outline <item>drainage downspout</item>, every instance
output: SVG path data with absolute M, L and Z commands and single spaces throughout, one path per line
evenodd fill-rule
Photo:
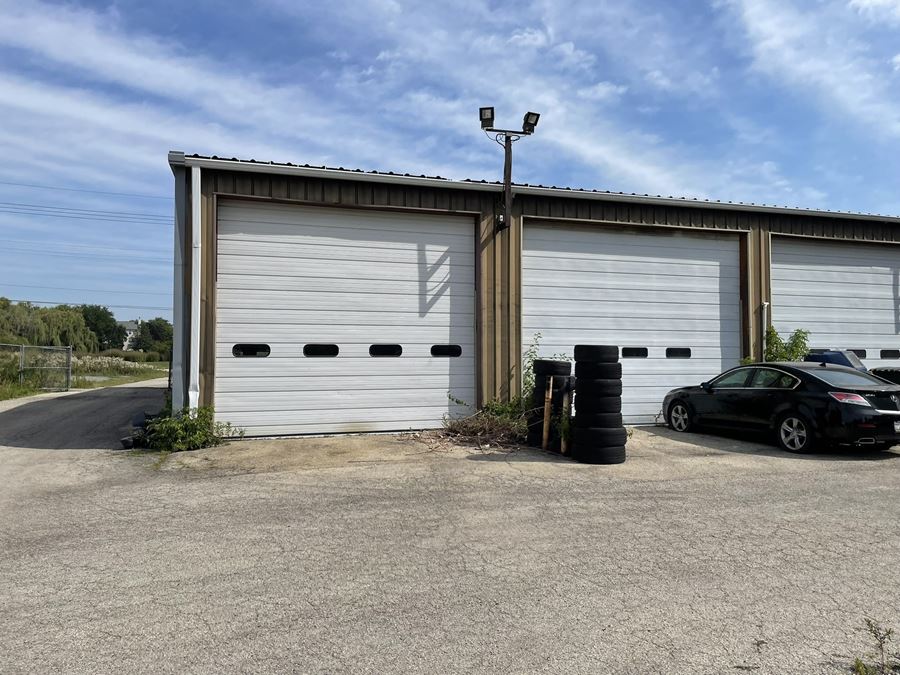
M 191 252 L 191 284 L 190 339 L 188 393 L 188 406 L 193 409 L 198 407 L 199 403 L 200 337 L 200 306 L 201 258 L 201 169 L 194 165 L 191 169 L 191 239 L 192 243 Z

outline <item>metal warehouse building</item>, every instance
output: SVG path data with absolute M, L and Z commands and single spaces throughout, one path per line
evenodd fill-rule
M 761 357 L 764 327 L 769 321 L 782 333 L 801 327 L 811 331 L 811 347 L 857 349 L 868 365 L 900 365 L 900 218 L 522 185 L 516 185 L 511 226 L 498 231 L 502 184 L 207 157 L 169 153 L 176 189 L 173 406 L 214 405 L 219 418 L 244 427 L 249 435 L 278 435 L 439 427 L 443 415 L 519 390 L 521 353 L 537 338 L 541 355 L 570 354 L 575 343 L 619 344 L 624 372 L 623 413 L 628 424 L 653 422 L 667 389 L 709 378 L 748 355 Z

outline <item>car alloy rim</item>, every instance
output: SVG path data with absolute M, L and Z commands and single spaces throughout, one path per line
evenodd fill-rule
M 685 431 L 688 424 L 688 411 L 681 405 L 677 405 L 672 408 L 671 415 L 671 421 L 674 428 L 679 431 Z
M 788 417 L 782 423 L 780 429 L 780 433 L 782 441 L 786 447 L 792 450 L 800 450 L 806 445 L 807 439 L 807 432 L 805 426 L 801 420 L 793 417 Z

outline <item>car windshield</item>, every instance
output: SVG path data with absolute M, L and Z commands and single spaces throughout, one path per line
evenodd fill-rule
M 824 368 L 818 368 L 811 372 L 817 377 L 832 385 L 842 387 L 851 387 L 860 386 L 864 387 L 877 386 L 884 386 L 888 384 L 883 381 L 864 373 L 856 371 L 835 370 Z

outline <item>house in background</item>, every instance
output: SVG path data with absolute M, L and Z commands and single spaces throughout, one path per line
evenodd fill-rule
M 126 337 L 122 349 L 125 350 L 133 350 L 133 341 L 138 331 L 139 325 L 137 321 L 131 320 L 132 321 L 117 322 L 126 330 Z

